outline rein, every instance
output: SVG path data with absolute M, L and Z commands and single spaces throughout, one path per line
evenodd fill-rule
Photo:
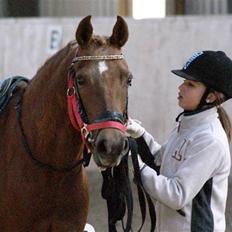
M 132 231 L 133 203 L 133 197 L 130 182 L 128 169 L 128 164 L 129 150 L 128 154 L 123 157 L 119 165 L 115 167 L 109 168 L 101 172 L 103 177 L 102 192 L 102 197 L 106 200 L 107 204 L 108 214 L 108 232 L 117 232 L 116 225 L 117 221 L 121 221 L 122 225 L 123 232 L 128 232 Z M 156 223 L 156 215 L 154 206 L 152 201 L 149 195 L 145 190 L 142 183 L 141 179 L 139 166 L 138 159 L 138 148 L 136 140 L 128 137 L 130 148 L 131 154 L 132 166 L 134 170 L 134 182 L 137 188 L 138 198 L 142 219 L 141 225 L 137 231 L 140 232 L 145 222 L 146 216 L 146 206 L 148 206 L 151 224 L 150 232 L 154 232 Z M 126 225 L 124 226 L 123 219 L 126 213 L 127 211 L 127 216 Z
M 94 60 L 92 61 L 101 60 L 115 60 L 122 59 L 125 57 L 121 54 L 122 55 L 113 55 L 91 56 L 76 56 L 73 60 L 70 68 L 68 74 L 68 80 L 67 99 L 68 111 L 69 117 L 73 127 L 77 130 L 81 132 L 81 137 L 83 142 L 89 150 L 90 148 L 89 143 L 91 143 L 93 139 L 91 137 L 91 132 L 97 130 L 107 128 L 114 128 L 119 130 L 124 134 L 126 130 L 126 126 L 124 124 L 124 115 L 120 113 L 116 112 L 110 112 L 108 111 L 104 112 L 103 117 L 97 119 L 92 123 L 88 123 L 87 116 L 82 103 L 81 98 L 78 91 L 78 87 L 75 83 L 75 71 L 73 67 L 76 62 L 81 61 Z M 86 118 L 85 123 L 83 118 Z
M 16 102 L 16 107 L 15 105 L 16 111 L 16 116 L 17 122 L 19 126 L 21 134 L 21 139 L 24 147 L 29 156 L 34 163 L 39 167 L 47 169 L 51 171 L 66 172 L 70 171 L 74 169 L 80 165 L 80 164 L 84 163 L 85 159 L 85 158 L 79 160 L 69 166 L 58 167 L 41 161 L 36 158 L 32 152 L 28 143 L 28 141 L 22 124 L 21 115 L 22 110 L 21 110 L 23 94 L 19 94 L 17 97 Z

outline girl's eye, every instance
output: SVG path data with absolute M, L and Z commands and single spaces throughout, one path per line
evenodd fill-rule
M 191 83 L 188 83 L 188 86 L 193 87 L 195 86 Z
M 184 81 L 184 83 L 185 85 L 190 87 L 194 87 L 194 84 L 193 83 L 188 81 Z

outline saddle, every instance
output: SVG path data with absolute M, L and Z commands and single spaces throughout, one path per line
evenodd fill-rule
M 17 87 L 21 86 L 25 86 L 27 85 L 29 81 L 27 78 L 20 76 L 15 76 L 5 79 L 0 86 L 0 113 L 2 113 L 4 109 L 7 105 L 13 95 L 16 91 Z

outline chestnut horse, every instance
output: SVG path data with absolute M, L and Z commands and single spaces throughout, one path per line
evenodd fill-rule
M 76 41 L 71 42 L 48 60 L 38 71 L 26 87 L 18 89 L 3 112 L 0 116 L 0 232 L 7 232 L 82 232 L 86 222 L 88 210 L 88 193 L 87 182 L 82 163 L 84 144 L 92 152 L 97 166 L 105 168 L 117 165 L 128 149 L 128 144 L 125 133 L 128 87 L 131 81 L 131 76 L 126 62 L 121 53 L 121 48 L 128 40 L 128 30 L 126 22 L 118 15 L 111 37 L 104 37 L 93 35 L 93 30 L 90 20 L 92 16 L 87 16 L 79 23 L 76 33 Z

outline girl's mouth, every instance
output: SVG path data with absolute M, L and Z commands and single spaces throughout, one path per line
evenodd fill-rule
M 181 94 L 179 92 L 178 94 L 178 100 L 182 99 L 183 98 Z

